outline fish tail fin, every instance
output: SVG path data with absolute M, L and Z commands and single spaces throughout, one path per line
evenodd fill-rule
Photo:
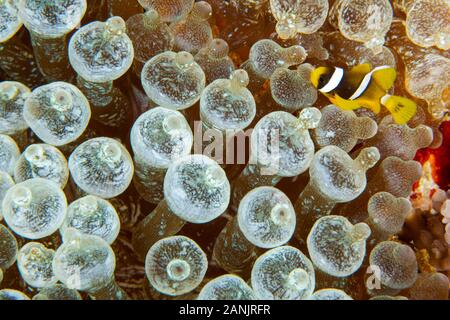
M 392 96 L 387 94 L 381 98 L 381 104 L 387 108 L 391 114 L 395 122 L 399 124 L 405 124 L 416 114 L 417 108 L 416 103 L 409 99 L 403 97 L 397 96 Z

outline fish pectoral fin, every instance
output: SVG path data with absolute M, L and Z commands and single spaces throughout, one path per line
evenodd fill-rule
M 376 71 L 372 74 L 372 78 L 380 88 L 386 91 L 390 90 L 394 84 L 397 74 L 394 68 L 386 68 L 385 69 L 381 69 L 377 71 Z
M 400 125 L 405 124 L 416 114 L 417 108 L 416 103 L 409 99 L 403 97 L 395 96 L 389 96 L 387 95 L 381 99 L 382 104 L 388 109 L 392 116 L 395 122 Z
M 355 99 L 355 101 L 343 99 L 343 98 L 336 94 L 334 95 L 329 97 L 329 100 L 335 105 L 339 107 L 344 110 L 354 110 L 360 108 L 361 108 L 361 106 Z
M 376 114 L 377 114 L 381 111 L 380 99 L 387 93 L 379 87 L 376 83 L 371 83 L 368 87 L 362 96 L 354 100 L 356 101 L 362 106 L 369 109 L 375 113 Z

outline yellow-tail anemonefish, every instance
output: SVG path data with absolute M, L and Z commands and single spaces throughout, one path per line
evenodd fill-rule
M 362 107 L 370 109 L 375 113 L 380 113 L 381 104 L 386 107 L 392 115 L 394 121 L 400 124 L 405 124 L 415 115 L 417 107 L 415 103 L 409 99 L 397 96 L 390 95 L 387 93 L 394 84 L 396 77 L 396 71 L 392 67 L 386 66 L 375 67 L 372 71 L 369 64 L 363 64 L 353 67 L 348 73 L 341 68 L 337 67 L 319 67 L 313 70 L 311 74 L 311 83 L 334 104 L 339 107 L 345 110 L 354 110 Z

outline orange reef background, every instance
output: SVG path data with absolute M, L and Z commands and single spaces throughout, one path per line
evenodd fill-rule
M 446 121 L 441 124 L 440 129 L 443 135 L 443 139 L 442 143 L 440 147 L 434 149 L 430 148 L 421 149 L 418 151 L 414 160 L 419 161 L 423 165 L 425 162 L 430 161 L 432 167 L 433 173 L 433 179 L 435 183 L 439 185 L 440 188 L 446 191 L 450 189 L 450 121 Z

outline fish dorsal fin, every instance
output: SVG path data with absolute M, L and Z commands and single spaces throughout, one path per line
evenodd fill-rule
M 349 73 L 354 75 L 358 74 L 361 74 L 362 76 L 362 77 L 371 71 L 371 66 L 369 63 L 365 63 L 363 64 L 357 65 L 350 69 Z
M 376 83 L 379 87 L 386 91 L 390 90 L 391 88 L 394 84 L 397 75 L 395 69 L 391 67 L 387 66 L 383 67 L 385 68 L 379 67 L 379 69 L 375 68 L 372 72 L 372 78 Z
M 345 77 L 345 81 L 346 83 L 353 92 L 356 91 L 364 78 L 370 71 L 370 64 L 366 63 L 364 64 L 358 65 L 349 70 Z

